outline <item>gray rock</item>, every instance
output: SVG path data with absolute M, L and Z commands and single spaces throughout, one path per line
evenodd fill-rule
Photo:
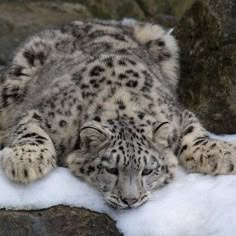
M 4 210 L 0 210 L 0 235 L 9 236 L 26 236 L 30 235 L 35 236 L 64 236 L 68 235 L 91 236 L 120 236 L 122 235 L 117 229 L 114 222 L 111 218 L 104 214 L 100 214 L 81 208 L 73 208 L 62 206 L 57 206 L 45 210 L 31 211 L 20 211 Z
M 179 88 L 180 99 L 188 108 L 196 113 L 204 125 L 211 131 L 217 133 L 236 133 L 236 27 L 235 0 L 197 0 L 189 10 L 185 14 L 179 22 L 174 33 L 178 39 L 181 50 L 181 66 L 182 70 Z
M 194 1 L 195 0 L 164 0 L 166 1 L 160 0 L 136 0 L 136 1 L 140 6 L 140 7 L 143 11 L 146 17 L 153 17 L 160 14 L 164 14 L 176 16 L 178 18 L 182 16 L 186 9 L 187 9 L 191 6 Z

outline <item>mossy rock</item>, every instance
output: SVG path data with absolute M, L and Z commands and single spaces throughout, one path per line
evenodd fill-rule
M 215 133 L 236 133 L 236 35 L 235 20 L 232 15 L 233 11 L 233 0 L 217 0 L 213 1 L 197 0 L 192 7 L 186 12 L 175 29 L 175 34 L 179 42 L 181 53 L 181 78 L 179 88 L 180 100 L 188 108 L 196 113 L 206 128 Z
M 29 211 L 0 210 L 0 235 L 9 236 L 25 236 L 29 235 L 38 236 L 62 236 L 69 235 L 92 236 L 120 236 L 122 235 L 115 226 L 115 222 L 109 217 L 107 215 L 94 212 L 81 208 L 73 208 L 62 206 L 57 206 L 45 210 Z

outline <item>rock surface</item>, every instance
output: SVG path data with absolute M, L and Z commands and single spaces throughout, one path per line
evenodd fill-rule
M 211 131 L 217 133 L 236 133 L 236 26 L 236 2 L 233 0 L 197 0 L 193 5 L 191 9 L 187 11 L 180 21 L 175 29 L 175 35 L 177 36 L 181 50 L 181 66 L 182 70 L 179 91 L 181 101 L 191 110 L 196 113 L 206 128 Z
M 20 211 L 0 210 L 0 235 L 9 236 L 27 236 L 31 235 L 36 236 L 65 236 L 69 235 L 73 236 L 77 235 L 82 236 L 121 236 L 122 234 L 117 230 L 114 222 L 106 215 L 97 213 L 81 208 L 71 208 L 63 206 L 57 206 L 45 210 L 31 211 Z

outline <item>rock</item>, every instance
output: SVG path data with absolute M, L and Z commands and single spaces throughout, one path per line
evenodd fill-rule
M 236 26 L 235 0 L 196 0 L 192 7 L 185 14 L 179 22 L 175 29 L 174 33 L 178 39 L 181 51 L 181 78 L 179 88 L 180 100 L 185 106 L 196 113 L 206 128 L 215 133 L 236 133 Z
M 93 0 L 87 0 L 86 3 L 87 8 L 90 9 L 91 13 L 92 13 L 93 17 L 99 18 L 114 19 L 120 19 L 126 17 L 138 19 L 143 20 L 145 19 L 145 15 L 143 11 L 140 7 L 137 1 L 125 0 L 120 1 L 100 0 L 101 1 Z
M 35 236 L 60 236 L 69 235 L 92 236 L 120 236 L 122 235 L 117 229 L 113 220 L 105 214 L 101 214 L 97 213 L 81 208 L 73 208 L 62 206 L 57 206 L 45 210 L 31 211 L 20 211 L 4 210 L 0 210 L 0 235 L 9 236 L 17 235 L 18 236 L 34 235 Z
M 146 17 L 155 17 L 156 15 L 163 14 L 172 15 L 178 18 L 182 16 L 186 9 L 187 9 L 191 6 L 194 1 L 195 0 L 164 0 L 166 1 L 160 0 L 136 0 L 136 1 L 140 6 L 140 7 L 143 11 Z

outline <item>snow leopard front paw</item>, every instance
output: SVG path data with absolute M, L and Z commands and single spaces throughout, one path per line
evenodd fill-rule
M 190 172 L 197 172 L 214 175 L 225 174 L 223 175 L 230 174 L 236 174 L 236 146 L 232 143 L 227 142 L 219 140 L 203 137 L 195 140 L 192 145 L 186 144 L 182 147 L 179 162 Z
M 41 149 L 39 150 L 31 149 L 25 145 L 23 146 L 18 146 L 11 148 L 6 147 L 2 151 L 0 161 L 1 167 L 9 179 L 13 180 L 13 181 L 22 183 L 27 184 L 32 182 L 46 175 L 52 168 L 56 166 L 56 161 L 54 156 L 49 153 L 47 149 Z

